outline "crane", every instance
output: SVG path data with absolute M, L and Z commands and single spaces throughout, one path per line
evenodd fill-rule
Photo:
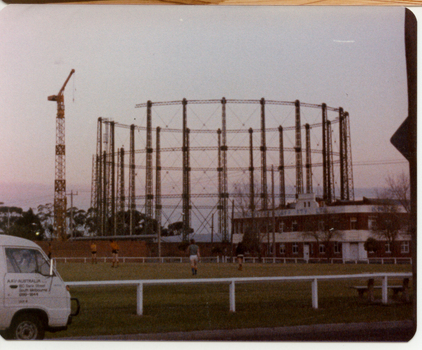
M 55 162 L 54 205 L 54 226 L 58 239 L 65 240 L 66 238 L 66 184 L 65 169 L 66 171 L 65 162 L 65 125 L 64 92 L 66 86 L 71 77 L 76 71 L 72 69 L 68 77 L 57 95 L 48 96 L 48 100 L 57 102 L 56 131 Z

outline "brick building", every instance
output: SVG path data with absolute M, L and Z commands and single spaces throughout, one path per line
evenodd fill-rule
M 252 224 L 260 234 L 260 239 L 263 255 L 273 256 L 272 250 L 275 244 L 275 257 L 298 258 L 306 261 L 328 258 L 341 261 L 366 261 L 370 258 L 411 258 L 411 238 L 407 231 L 407 222 L 409 215 L 401 205 L 381 200 L 364 198 L 359 201 L 336 202 L 330 205 L 326 205 L 316 199 L 314 194 L 301 194 L 295 203 L 290 204 L 282 209 L 276 208 L 274 218 L 272 211 L 256 211 L 252 217 L 251 212 L 244 216 L 235 214 L 233 224 L 234 229 L 233 240 L 234 245 L 241 241 L 246 230 L 251 230 Z M 375 251 L 365 251 L 365 243 L 370 236 L 377 241 Z M 385 232 L 389 228 L 397 233 L 389 237 L 380 234 L 381 229 Z M 273 228 L 275 221 L 275 231 Z

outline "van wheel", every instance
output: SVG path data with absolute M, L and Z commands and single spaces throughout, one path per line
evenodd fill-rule
M 13 322 L 8 332 L 8 339 L 25 340 L 38 340 L 43 339 L 45 334 L 45 330 L 43 324 L 39 318 L 35 315 L 31 314 L 22 314 L 17 317 Z

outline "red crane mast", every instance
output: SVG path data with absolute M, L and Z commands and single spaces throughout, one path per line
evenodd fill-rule
M 57 95 L 48 96 L 48 101 L 57 101 L 56 132 L 55 161 L 55 179 L 54 188 L 55 192 L 54 197 L 54 228 L 58 239 L 65 240 L 66 238 L 66 171 L 65 154 L 66 156 L 65 147 L 65 118 L 64 97 L 63 93 L 68 82 L 75 71 L 73 68 L 64 84 Z

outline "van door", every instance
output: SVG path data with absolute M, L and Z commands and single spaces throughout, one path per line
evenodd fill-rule
M 5 248 L 7 263 L 7 271 L 4 282 L 5 290 L 5 296 L 4 303 L 5 307 L 16 307 L 29 308 L 36 307 L 47 311 L 54 318 L 67 306 L 66 297 L 66 290 L 63 281 L 56 274 L 50 275 L 50 264 L 43 254 L 38 250 L 34 248 Z

